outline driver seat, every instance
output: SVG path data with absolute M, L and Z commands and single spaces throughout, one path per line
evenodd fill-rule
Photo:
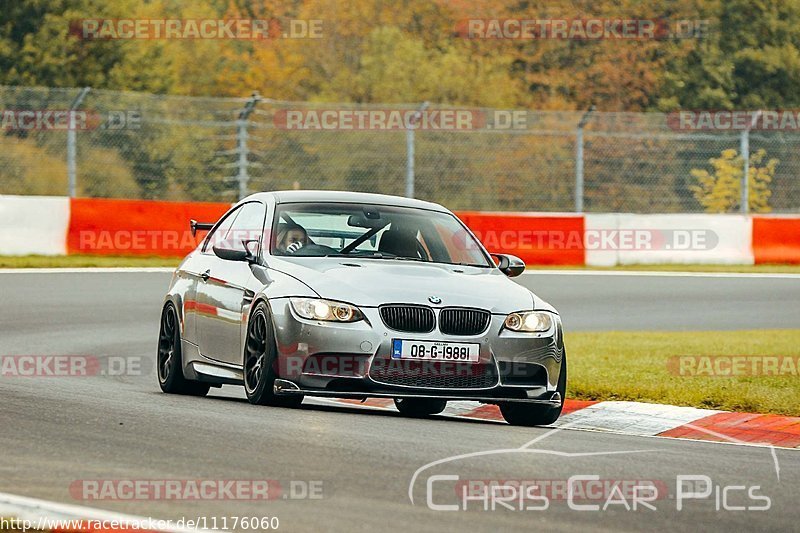
M 378 247 L 378 251 L 400 257 L 419 258 L 417 247 L 418 242 L 416 238 L 415 232 L 399 230 L 387 230 L 381 237 Z

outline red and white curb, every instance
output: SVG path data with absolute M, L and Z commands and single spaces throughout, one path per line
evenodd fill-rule
M 190 533 L 207 532 L 208 530 L 168 526 L 170 521 L 124 514 L 82 506 L 65 504 L 34 498 L 5 493 L 0 493 L 0 516 L 7 520 L 25 521 L 26 526 L 41 530 L 44 529 L 56 532 L 86 532 L 96 533 L 100 532 L 137 531 L 141 533 Z M 22 523 L 18 522 L 18 529 L 22 529 Z
M 641 436 L 651 436 L 789 448 L 800 448 L 800 417 L 738 413 L 669 405 L 622 401 L 584 401 L 567 399 L 562 414 L 554 426 L 580 430 L 600 431 Z M 468 401 L 451 401 L 441 416 L 500 422 L 504 420 L 497 406 L 480 404 Z M 347 399 L 322 400 L 339 405 L 357 406 L 370 409 L 395 410 L 391 399 L 368 399 L 364 402 Z

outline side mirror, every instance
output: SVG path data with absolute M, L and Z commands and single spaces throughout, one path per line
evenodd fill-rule
M 231 247 L 224 247 L 217 244 L 212 246 L 213 251 L 216 256 L 224 260 L 233 261 L 237 261 L 256 262 L 256 256 L 250 250 L 248 246 L 252 243 L 256 243 L 259 241 L 242 241 Z
M 499 270 L 509 277 L 514 277 L 518 276 L 524 272 L 526 267 L 525 263 L 519 258 L 513 255 L 507 254 L 491 254 L 497 261 L 497 266 Z

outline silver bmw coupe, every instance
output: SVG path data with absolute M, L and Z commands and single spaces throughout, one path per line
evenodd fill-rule
M 525 263 L 511 255 L 489 254 L 471 232 L 451 211 L 437 204 L 394 196 L 334 191 L 278 191 L 253 194 L 235 205 L 214 224 L 191 221 L 192 231 L 209 230 L 201 244 L 184 259 L 174 274 L 162 309 L 158 348 L 158 379 L 163 392 L 201 396 L 224 384 L 242 385 L 251 404 L 297 407 L 305 396 L 352 398 L 380 397 L 393 399 L 399 412 L 415 417 L 442 413 L 448 400 L 467 400 L 499 405 L 504 418 L 512 425 L 547 425 L 559 418 L 566 387 L 567 367 L 560 316 L 552 306 L 509 278 L 524 273 Z

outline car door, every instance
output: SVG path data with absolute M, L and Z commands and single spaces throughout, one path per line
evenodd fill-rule
M 227 234 L 238 212 L 237 208 L 226 213 L 204 239 L 202 244 L 197 250 L 193 251 L 182 266 L 179 276 L 186 277 L 188 286 L 184 296 L 184 331 L 183 340 L 199 346 L 199 342 L 197 334 L 197 327 L 198 317 L 208 312 L 213 312 L 213 309 L 202 308 L 198 305 L 197 294 L 198 286 L 204 282 L 204 278 L 207 274 L 216 258 L 211 249 L 211 243 Z
M 208 258 L 208 267 L 202 274 L 197 290 L 198 308 L 204 311 L 197 314 L 197 335 L 200 353 L 206 357 L 220 362 L 241 365 L 242 361 L 241 330 L 243 307 L 248 306 L 255 293 L 246 287 L 253 285 L 253 274 L 249 262 L 224 260 L 214 255 L 212 247 L 220 238 L 229 243 L 244 241 L 261 241 L 266 213 L 266 207 L 262 202 L 255 201 L 243 204 L 237 211 L 232 224 L 225 234 L 208 240 L 206 254 Z M 251 251 L 258 254 L 259 250 L 250 246 Z

